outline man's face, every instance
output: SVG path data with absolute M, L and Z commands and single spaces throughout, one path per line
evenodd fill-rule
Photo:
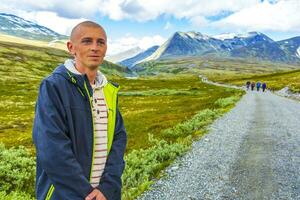
M 88 68 L 92 70 L 96 69 L 103 61 L 106 53 L 107 47 L 107 41 L 105 32 L 100 28 L 94 27 L 87 27 L 81 26 L 76 32 L 76 33 L 70 42 L 68 42 L 68 48 L 71 54 L 74 55 L 75 59 L 75 63 L 77 67 L 79 66 L 84 68 Z

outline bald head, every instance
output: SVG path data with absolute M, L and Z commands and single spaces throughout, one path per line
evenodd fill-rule
M 79 33 L 81 33 L 81 29 L 84 27 L 94 28 L 98 28 L 102 30 L 106 37 L 105 29 L 104 31 L 103 27 L 96 23 L 91 21 L 85 21 L 83 22 L 82 22 L 78 24 L 72 29 L 70 37 L 70 39 L 73 43 L 75 41 Z
M 106 53 L 107 47 L 107 39 L 106 34 L 103 28 L 98 24 L 94 22 L 90 21 L 87 21 L 80 23 L 74 27 L 71 33 L 70 37 L 70 41 L 67 42 L 67 47 L 70 53 L 74 58 L 76 68 L 82 73 L 86 70 L 84 69 L 94 70 L 98 69 L 98 67 L 103 61 Z

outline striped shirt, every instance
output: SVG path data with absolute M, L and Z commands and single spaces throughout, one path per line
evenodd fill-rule
M 94 141 L 95 145 L 93 155 L 93 163 L 91 175 L 91 185 L 94 187 L 98 186 L 106 163 L 107 157 L 107 139 L 108 112 L 103 91 L 103 87 L 107 84 L 107 80 L 105 76 L 98 70 L 95 80 L 95 84 L 91 85 L 93 90 L 93 94 L 92 101 L 93 99 L 92 107 L 92 111 L 94 123 Z M 64 64 L 68 70 L 75 74 L 82 74 L 75 68 L 75 61 L 71 59 L 67 59 Z
M 102 88 L 92 86 L 93 88 L 93 108 L 94 128 L 95 133 L 94 140 L 95 144 L 94 149 L 94 154 L 91 178 L 91 185 L 94 187 L 98 186 L 106 163 L 107 157 L 107 139 L 108 111 L 105 100 L 104 94 Z

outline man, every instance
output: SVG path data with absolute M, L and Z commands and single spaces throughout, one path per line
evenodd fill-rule
M 261 86 L 261 83 L 258 81 L 256 84 L 257 90 L 258 92 Z
M 126 145 L 126 134 L 122 117 L 117 106 L 117 93 L 119 89 L 117 85 L 107 81 L 104 75 L 98 71 L 98 67 L 103 61 L 107 48 L 107 40 L 105 30 L 99 25 L 90 21 L 85 21 L 74 27 L 67 45 L 69 52 L 74 56 L 74 60 L 66 60 L 64 64 L 57 67 L 51 75 L 42 81 L 36 106 L 33 130 L 33 139 L 36 147 L 37 161 L 36 192 L 37 199 L 66 200 L 93 200 L 116 200 L 121 199 L 121 177 L 125 164 L 123 159 Z
M 251 91 L 253 91 L 255 86 L 255 82 L 252 82 L 251 85 Z
M 262 89 L 264 93 L 265 91 L 267 86 L 265 82 L 262 84 Z
M 251 82 L 249 80 L 248 82 L 247 80 L 246 85 L 247 90 L 249 90 Z

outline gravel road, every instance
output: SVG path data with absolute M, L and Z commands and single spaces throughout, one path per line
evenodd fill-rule
M 182 157 L 176 160 L 173 165 L 166 169 L 166 176 L 156 182 L 152 187 L 152 189 L 143 194 L 139 199 L 145 200 L 154 199 L 162 200 L 177 199 L 175 200 L 210 199 L 246 199 L 295 200 L 300 199 L 300 103 L 292 100 L 277 96 L 269 92 L 265 93 L 259 92 L 248 92 L 241 100 L 236 107 L 212 124 L 209 133 L 203 138 L 193 144 L 192 150 Z

